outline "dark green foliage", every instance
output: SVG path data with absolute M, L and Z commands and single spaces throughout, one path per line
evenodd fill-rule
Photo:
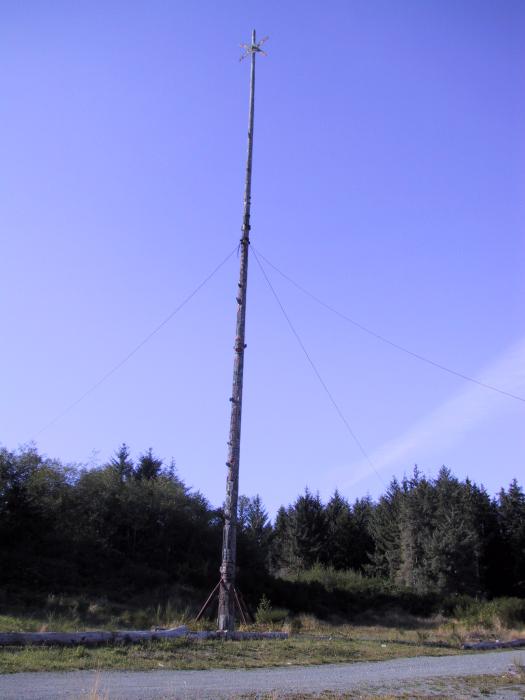
M 324 559 L 330 561 L 335 568 L 340 569 L 352 568 L 351 559 L 352 548 L 348 545 L 354 539 L 355 529 L 351 509 L 347 501 L 336 490 L 326 506 L 325 511 L 326 535 L 326 549 Z
M 502 575 L 512 581 L 512 592 L 516 595 L 525 596 L 525 495 L 522 488 L 518 484 L 515 478 L 511 483 L 507 491 L 501 489 L 498 500 L 498 517 L 502 548 L 501 553 Z
M 260 495 L 250 498 L 242 495 L 239 499 L 238 531 L 239 551 L 242 552 L 239 563 L 246 561 L 250 567 L 259 570 L 267 570 L 269 562 L 269 551 L 272 533 L 272 529 L 267 512 L 264 507 Z
M 151 480 L 156 478 L 161 474 L 162 466 L 162 461 L 154 456 L 151 448 L 149 448 L 147 452 L 140 456 L 138 465 L 135 471 L 135 475 L 137 479 L 142 480 L 140 479 Z
M 63 527 L 65 514 L 74 507 L 72 470 L 53 460 L 44 459 L 31 447 L 15 455 L 4 449 L 0 451 L 0 574 L 4 580 L 27 583 L 32 586 L 37 586 L 56 568 L 58 574 L 62 564 L 63 552 L 67 550 L 69 541 L 68 530 Z
M 121 447 L 116 451 L 115 456 L 110 460 L 110 464 L 116 471 L 121 481 L 124 481 L 132 477 L 134 470 L 134 465 L 130 455 L 128 446 L 124 443 L 122 443 Z
M 179 581 L 202 585 L 217 574 L 219 564 L 220 520 L 202 495 L 189 491 L 172 469 L 162 469 L 162 462 L 152 455 L 151 450 L 141 457 L 135 471 L 126 447 L 122 446 L 114 459 L 107 465 L 97 469 L 85 470 L 62 466 L 59 462 L 42 458 L 32 449 L 13 453 L 4 449 L 0 451 L 0 584 L 20 583 L 37 589 L 64 590 L 80 587 L 134 591 L 149 586 Z
M 353 534 L 353 538 L 351 544 L 351 550 L 347 567 L 360 572 L 365 572 L 368 566 L 370 554 L 374 552 L 375 544 L 371 532 L 371 521 L 374 510 L 374 505 L 370 497 L 364 497 L 366 498 L 356 499 L 352 508 Z
M 385 580 L 360 575 L 352 571 L 343 571 L 339 572 L 319 564 L 310 569 L 291 571 L 278 578 L 270 577 L 258 581 L 252 592 L 256 600 L 264 594 L 272 601 L 293 613 L 309 613 L 324 619 L 334 618 L 351 619 L 371 611 L 378 615 L 397 609 L 416 615 L 431 615 L 441 610 L 441 598 L 434 593 L 422 594 L 400 586 L 395 586 Z
M 488 601 L 464 596 L 457 598 L 448 598 L 448 606 L 443 609 L 446 614 L 451 614 L 458 619 L 474 627 L 482 626 L 489 629 L 496 625 L 503 628 L 522 627 L 525 622 L 525 599 L 502 597 Z
M 478 506 L 470 483 L 461 484 L 451 475 L 449 470 L 442 468 L 434 484 L 435 498 L 433 521 L 433 529 L 428 548 L 428 558 L 431 580 L 427 588 L 435 586 L 439 592 L 448 594 L 455 593 L 468 593 L 475 594 L 480 592 L 481 578 L 480 573 L 481 541 L 478 523 Z
M 374 544 L 373 549 L 369 552 L 370 562 L 368 569 L 373 575 L 388 578 L 393 580 L 400 568 L 401 560 L 401 540 L 400 521 L 401 505 L 404 494 L 398 482 L 393 479 L 385 495 L 381 497 L 378 503 L 371 513 L 370 524 L 370 532 Z
M 419 474 L 416 468 L 411 479 L 405 479 L 401 485 L 394 481 L 373 511 L 371 519 L 371 532 L 375 545 L 368 571 L 377 575 L 386 576 L 398 583 L 420 592 L 435 592 L 441 595 L 467 593 L 473 595 L 494 593 L 493 584 L 500 578 L 494 568 L 496 561 L 492 556 L 502 536 L 497 527 L 496 510 L 486 492 L 469 481 L 460 482 L 443 466 L 436 480 L 429 480 Z
M 373 551 L 374 545 L 370 530 L 370 521 L 373 509 L 373 505 L 370 498 L 357 499 L 352 507 L 336 490 L 325 508 L 326 536 L 325 551 L 320 561 L 341 570 L 348 569 L 363 571 L 369 562 L 369 553 Z
M 353 614 L 367 606 L 379 611 L 394 605 L 418 614 L 458 608 L 462 595 L 470 606 L 472 597 L 525 596 L 525 494 L 515 480 L 492 501 L 484 490 L 468 480 L 461 482 L 444 467 L 435 479 L 427 479 L 415 469 L 411 478 L 393 482 L 376 504 L 366 497 L 351 505 L 337 490 L 326 504 L 307 489 L 291 506 L 279 508 L 273 528 L 260 497 L 239 497 L 238 536 L 239 586 L 253 610 L 264 594 L 279 608 L 325 616 Z M 0 584 L 5 590 L 63 592 L 84 590 L 131 595 L 175 585 L 203 592 L 203 599 L 218 579 L 222 520 L 222 511 L 213 509 L 200 493 L 189 490 L 178 476 L 173 463 L 166 467 L 149 449 L 134 463 L 125 443 L 103 467 L 89 470 L 67 466 L 38 454 L 33 446 L 16 452 L 0 449 Z M 521 615 L 522 607 L 511 601 L 496 612 L 505 619 Z
M 287 569 L 299 569 L 311 566 L 319 561 L 323 561 L 326 555 L 326 545 L 329 538 L 327 516 L 318 494 L 312 495 L 307 488 L 304 495 L 299 496 L 293 505 L 286 509 L 280 508 L 277 514 L 274 530 L 271 557 L 272 570 L 276 572 Z
M 281 505 L 277 513 L 274 525 L 270 553 L 270 569 L 273 573 L 277 573 L 282 569 L 286 569 L 292 565 L 293 558 L 291 544 L 291 537 L 292 515 L 291 508 L 286 509 Z
M 401 484 L 394 480 L 376 505 L 369 499 L 357 500 L 353 507 L 336 491 L 325 506 L 307 490 L 293 505 L 279 510 L 275 523 L 270 559 L 273 573 L 284 575 L 307 569 L 318 563 L 340 570 L 350 569 L 388 580 L 391 584 L 424 595 L 523 595 L 525 576 L 525 496 L 516 482 L 500 494 L 498 503 L 491 501 L 486 491 L 468 480 L 460 482 L 443 466 L 436 479 L 430 480 L 423 476 L 416 467 L 410 479 L 405 478 Z
M 260 496 L 258 495 L 252 498 L 240 495 L 238 507 L 238 517 L 239 531 L 259 550 L 264 551 L 267 556 L 272 529 L 269 520 L 268 514 L 263 505 Z
M 430 541 L 434 532 L 433 512 L 434 504 L 434 491 L 429 483 L 425 478 L 421 478 L 416 467 L 412 479 L 403 482 L 403 497 L 401 501 L 399 516 L 400 548 L 400 557 L 399 568 L 395 575 L 396 581 L 419 592 L 424 592 L 432 588 L 432 573 L 430 569 L 428 558 Z
M 314 496 L 306 489 L 304 495 L 298 497 L 293 508 L 293 516 L 291 520 L 291 547 L 293 555 L 293 563 L 297 568 L 309 567 L 318 561 L 321 561 L 324 555 L 324 547 L 326 539 L 326 521 L 323 507 L 318 493 Z
M 237 555 L 238 571 L 238 584 L 241 590 L 249 592 L 253 590 L 256 581 L 266 576 L 269 566 L 270 548 L 272 533 L 272 528 L 266 511 L 263 506 L 260 496 L 258 495 L 253 498 L 243 496 L 239 497 L 238 520 Z M 252 602 L 255 600 L 253 596 L 249 596 Z

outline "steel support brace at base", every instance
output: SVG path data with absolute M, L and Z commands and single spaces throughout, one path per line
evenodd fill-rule
M 241 593 L 233 586 L 233 593 L 230 597 L 234 602 L 234 609 L 233 614 L 235 614 L 235 607 L 237 608 L 241 621 L 246 625 L 254 622 L 254 618 L 245 602 Z M 219 589 L 226 585 L 224 583 L 221 579 L 214 588 L 199 611 L 195 619 L 196 622 L 200 621 L 207 609 L 213 601 Z

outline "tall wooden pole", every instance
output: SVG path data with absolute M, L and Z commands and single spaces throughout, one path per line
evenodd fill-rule
M 251 69 L 248 130 L 248 146 L 245 183 L 242 234 L 240 245 L 240 269 L 237 296 L 236 332 L 234 350 L 233 385 L 231 399 L 231 415 L 228 446 L 226 497 L 224 512 L 221 576 L 219 590 L 218 627 L 220 631 L 233 631 L 235 627 L 235 584 L 237 517 L 242 401 L 245 340 L 245 326 L 250 219 L 254 110 L 255 68 L 255 54 L 260 50 L 256 43 L 255 29 L 252 34 L 252 42 L 247 51 L 251 58 Z

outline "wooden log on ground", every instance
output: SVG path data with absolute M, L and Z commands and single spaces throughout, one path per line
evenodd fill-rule
M 464 650 L 484 650 L 504 648 L 514 648 L 525 647 L 525 637 L 513 640 L 505 641 L 492 641 L 472 643 L 465 643 L 460 647 Z
M 231 632 L 213 631 L 200 631 L 198 632 L 190 632 L 187 636 L 191 639 L 215 639 L 238 640 L 251 640 L 274 639 L 287 639 L 289 635 L 285 632 L 245 632 L 235 631 Z
M 102 631 L 84 632 L 61 632 L 27 633 L 22 632 L 8 633 L 0 633 L 0 646 L 47 645 L 72 646 L 129 643 L 185 637 L 189 639 L 202 640 L 212 639 L 241 640 L 288 639 L 288 633 L 282 632 L 237 632 L 206 631 L 190 632 L 187 625 L 171 629 L 141 630 Z
M 58 645 L 62 646 L 93 645 L 112 643 L 134 643 L 143 641 L 178 638 L 187 635 L 188 631 L 187 625 L 164 630 L 142 631 L 124 630 L 112 632 L 106 631 L 82 632 L 57 632 L 35 633 L 0 633 L 0 646 L 23 645 Z
M 111 632 L 60 632 L 38 633 L 24 633 L 20 632 L 12 633 L 0 633 L 0 645 L 4 646 L 9 645 L 17 645 L 48 644 L 66 646 L 83 644 L 87 645 L 104 643 L 112 641 L 114 634 Z
M 167 639 L 179 638 L 187 635 L 188 631 L 188 627 L 184 625 L 176 628 L 166 629 L 157 629 L 153 631 L 119 631 L 115 633 L 115 642 L 128 642 L 133 643 L 143 641 Z

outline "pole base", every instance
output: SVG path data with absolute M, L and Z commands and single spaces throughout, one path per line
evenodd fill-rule
M 254 622 L 254 617 L 245 602 L 241 592 L 232 586 L 234 601 L 234 610 L 237 609 L 239 613 L 239 617 L 243 624 L 249 624 Z M 222 582 L 222 578 L 213 589 L 196 616 L 195 621 L 198 622 L 203 616 L 207 609 L 216 597 L 218 600 L 219 589 Z M 218 621 L 219 631 L 223 633 L 234 631 L 234 624 L 232 629 L 228 629 L 232 621 L 225 619 L 230 616 L 224 615 Z M 224 625 L 228 625 L 228 627 L 224 627 Z

